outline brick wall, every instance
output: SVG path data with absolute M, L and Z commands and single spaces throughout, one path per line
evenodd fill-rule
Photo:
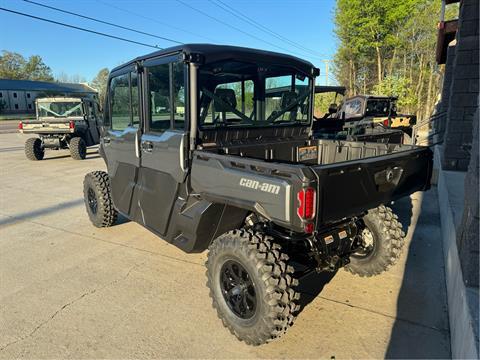
M 473 122 L 478 120 L 476 113 L 479 103 L 479 5 L 478 0 L 463 0 L 460 10 L 459 25 L 452 68 L 447 62 L 447 71 L 444 87 L 450 82 L 449 90 L 444 89 L 443 93 L 449 97 L 444 99 L 447 111 L 442 162 L 443 169 L 449 170 L 466 171 L 469 164 L 472 145 Z M 447 72 L 451 71 L 451 76 Z

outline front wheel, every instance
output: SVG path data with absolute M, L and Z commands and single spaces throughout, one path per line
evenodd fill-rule
M 25 143 L 25 154 L 27 158 L 28 159 L 34 161 L 42 160 L 44 157 L 44 149 L 42 145 L 42 140 L 39 138 L 29 138 Z
M 297 304 L 300 296 L 294 289 L 299 281 L 293 278 L 293 267 L 288 265 L 288 257 L 282 250 L 280 245 L 274 242 L 273 238 L 260 233 L 242 229 L 229 232 L 219 237 L 211 244 L 206 265 L 207 269 L 207 282 L 214 307 L 223 323 L 238 339 L 250 345 L 259 345 L 270 341 L 282 335 L 293 323 L 299 308 Z
M 71 157 L 76 160 L 82 160 L 86 158 L 86 155 L 87 149 L 85 141 L 80 137 L 75 137 L 70 140 L 69 146 L 70 148 Z
M 114 207 L 111 195 L 109 176 L 103 171 L 95 171 L 87 174 L 84 179 L 84 201 L 88 215 L 93 225 L 97 227 L 107 227 L 111 226 L 116 222 L 118 214 Z
M 369 210 L 363 219 L 365 227 L 360 233 L 361 239 L 360 247 L 350 257 L 350 263 L 344 267 L 346 270 L 354 274 L 364 277 L 374 276 L 386 271 L 398 261 L 404 244 L 404 238 L 405 234 L 402 230 L 402 226 L 397 217 L 390 208 L 382 205 L 374 209 Z

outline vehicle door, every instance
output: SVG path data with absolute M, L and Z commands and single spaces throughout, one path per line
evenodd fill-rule
M 141 160 L 138 184 L 138 203 L 141 214 L 141 220 L 145 226 L 157 233 L 162 235 L 166 234 L 173 205 L 176 199 L 179 187 L 185 180 L 185 154 L 187 145 L 185 111 L 185 103 L 186 65 L 180 60 L 178 56 L 146 61 L 143 70 L 145 106 L 145 130 L 141 137 L 140 145 L 141 153 Z
M 98 122 L 99 114 L 97 114 L 96 109 L 95 102 L 89 100 L 85 100 L 84 105 L 86 112 L 86 116 L 88 136 L 89 142 L 87 145 L 88 146 L 94 145 L 99 143 L 99 139 L 100 135 Z
M 109 82 L 107 104 L 104 118 L 106 123 L 101 141 L 101 146 L 105 154 L 111 186 L 113 201 L 116 208 L 127 217 L 131 218 L 131 201 L 134 187 L 137 179 L 140 162 L 140 155 L 138 146 L 141 133 L 139 106 L 138 75 L 134 67 L 120 69 L 112 75 Z

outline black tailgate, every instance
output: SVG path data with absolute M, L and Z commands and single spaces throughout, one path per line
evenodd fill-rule
M 365 211 L 416 192 L 429 189 L 433 163 L 433 153 L 428 147 L 417 148 L 385 155 L 325 165 L 311 167 L 318 177 L 318 225 L 339 220 L 343 218 L 358 215 Z

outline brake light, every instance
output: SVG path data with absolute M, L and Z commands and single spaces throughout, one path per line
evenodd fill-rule
M 383 121 L 383 125 L 387 127 L 389 126 L 389 121 L 390 120 L 386 119 L 384 120 Z
M 303 220 L 310 220 L 314 218 L 315 214 L 315 201 L 316 193 L 313 188 L 309 187 L 310 188 L 302 189 L 297 193 L 297 197 L 299 202 L 297 210 L 297 215 Z
M 304 232 L 308 234 L 309 234 L 313 233 L 314 229 L 314 223 L 310 222 L 311 223 L 306 223 L 304 227 Z
M 75 124 L 73 120 L 70 120 L 69 124 L 69 128 L 72 129 L 76 128 L 75 127 Z
M 18 127 L 19 130 L 23 130 L 23 122 L 19 122 Z

